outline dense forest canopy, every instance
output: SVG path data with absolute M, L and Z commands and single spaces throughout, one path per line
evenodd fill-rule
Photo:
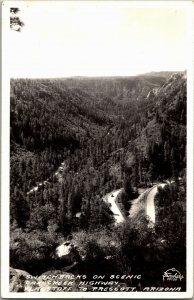
M 115 269 L 118 274 L 137 270 L 140 263 L 146 275 L 152 265 L 153 271 L 149 278 L 151 283 L 155 275 L 154 266 L 157 261 L 161 270 L 165 251 L 172 254 L 174 247 L 179 247 L 184 238 L 184 227 L 172 246 L 168 244 L 168 237 L 173 233 L 178 220 L 180 228 L 185 221 L 185 210 L 181 203 L 185 202 L 186 134 L 186 84 L 185 73 L 153 73 L 132 77 L 89 78 L 81 77 L 53 79 L 12 79 L 10 99 L 10 145 L 11 149 L 10 168 L 11 172 L 10 187 L 11 265 L 34 273 L 40 273 L 50 268 L 52 263 L 50 254 L 57 245 L 70 235 L 86 247 L 87 258 L 92 266 L 80 264 L 88 274 L 101 257 L 102 265 L 106 263 L 102 258 L 109 255 L 116 261 Z M 176 200 L 171 187 L 167 188 L 164 195 L 160 190 L 157 198 L 158 208 L 158 219 L 155 232 L 146 227 L 146 218 L 134 226 L 129 219 L 124 226 L 114 227 L 114 217 L 109 206 L 102 198 L 113 190 L 122 188 L 121 205 L 127 216 L 131 203 L 138 195 L 138 188 L 151 186 L 155 182 L 161 182 L 165 180 L 173 180 L 176 188 Z M 167 205 L 163 199 L 169 198 L 170 206 L 164 228 L 160 227 Z M 101 235 L 110 241 L 114 240 L 114 245 L 109 247 L 98 241 Z M 148 240 L 153 246 L 156 252 L 145 255 L 141 249 L 148 249 Z M 174 262 L 176 263 L 185 250 L 184 242 Z M 161 246 L 158 239 L 165 236 L 166 245 Z M 172 220 L 172 229 L 167 227 L 168 221 Z M 111 264 L 106 265 L 107 270 L 112 271 Z M 178 265 L 184 270 L 184 265 Z M 169 260 L 164 266 L 168 267 Z M 178 219 L 179 214 L 184 217 Z M 98 253 L 92 254 L 94 249 Z M 85 238 L 87 233 L 87 243 Z

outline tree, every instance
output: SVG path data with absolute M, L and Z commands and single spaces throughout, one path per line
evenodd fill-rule
M 151 183 L 153 184 L 153 182 L 155 178 L 155 169 L 153 163 L 151 163 L 149 167 L 149 171 L 148 172 Z
M 30 216 L 30 211 L 29 204 L 28 204 L 24 195 L 17 187 L 15 187 L 12 201 L 11 202 L 11 215 L 14 221 L 15 219 L 19 227 L 24 228 L 26 227 L 26 223 L 28 220 Z
M 24 25 L 24 24 L 17 15 L 20 10 L 18 9 L 20 8 L 10 8 L 10 27 L 11 29 L 16 31 L 19 32 L 21 31 L 21 27 L 25 26 Z

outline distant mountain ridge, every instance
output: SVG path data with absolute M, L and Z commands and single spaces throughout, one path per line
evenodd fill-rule
M 155 77 L 153 76 L 159 77 L 163 77 L 167 79 L 169 79 L 167 78 L 174 74 L 184 74 L 187 72 L 185 71 L 153 71 L 151 72 L 146 73 L 137 75 L 140 76 L 150 76 Z
M 107 97 L 111 99 L 116 103 L 125 104 L 129 102 L 134 101 L 134 99 L 138 100 L 143 99 L 148 92 L 153 88 L 158 88 L 164 83 L 168 76 L 173 74 L 171 72 L 167 72 L 160 77 L 160 74 L 148 75 L 149 74 L 144 75 L 134 76 L 123 76 L 115 77 L 117 76 L 109 77 L 78 77 L 59 79 L 60 84 L 67 88 L 72 90 L 74 89 L 78 89 L 83 92 L 90 94 L 95 95 L 95 97 Z

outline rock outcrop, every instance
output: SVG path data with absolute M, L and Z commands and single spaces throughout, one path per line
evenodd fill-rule
M 62 243 L 62 244 L 58 246 L 52 254 L 51 256 L 54 262 L 54 266 L 58 269 L 62 269 L 62 268 L 70 266 L 74 266 L 76 264 L 80 261 L 81 261 L 81 257 L 78 250 L 76 245 L 75 244 L 72 240 L 67 240 Z
M 80 291 L 79 286 L 79 284 L 80 280 L 75 278 L 77 277 L 71 273 L 66 272 L 59 270 L 51 270 L 44 273 L 39 276 L 40 277 L 30 275 L 28 272 L 22 270 L 16 269 L 10 267 L 10 292 L 61 292 L 65 291 L 70 292 Z
M 35 278 L 34 280 L 30 282 L 28 279 L 30 276 L 30 274 L 24 270 L 16 269 L 10 267 L 9 273 L 10 275 L 10 279 L 9 286 L 10 292 L 28 292 L 37 290 L 38 284 Z

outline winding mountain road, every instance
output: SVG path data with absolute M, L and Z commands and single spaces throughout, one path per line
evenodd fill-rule
M 158 190 L 158 187 L 163 187 L 167 184 L 165 183 L 161 183 L 153 186 L 153 187 L 146 190 L 142 193 L 140 195 L 137 199 L 133 200 L 132 205 L 129 211 L 129 217 L 135 220 L 136 219 L 138 218 L 140 212 L 145 213 L 145 214 L 148 218 L 150 220 L 149 225 L 150 226 L 154 224 L 155 224 L 155 205 L 154 201 Z
M 104 200 L 110 204 L 110 208 L 114 215 L 115 221 L 116 224 L 121 223 L 125 221 L 125 218 L 122 213 L 117 203 L 116 202 L 116 201 L 118 194 L 123 190 L 121 189 L 113 191 L 111 193 L 107 194 L 104 198 Z
M 150 223 L 154 224 L 155 222 L 155 205 L 154 200 L 158 190 L 158 186 L 164 187 L 166 185 L 165 183 L 161 183 L 156 185 L 149 189 L 143 192 L 138 198 L 134 200 L 132 206 L 130 210 L 130 216 L 134 217 L 134 216 L 138 214 L 139 211 L 143 209 L 145 211 L 145 215 L 149 218 L 150 222 Z M 118 203 L 116 202 L 118 195 L 122 190 L 123 189 L 113 190 L 112 192 L 107 194 L 104 198 L 104 200 L 110 204 L 110 208 L 112 212 L 114 215 L 115 220 L 115 224 L 118 224 L 124 222 L 126 218 L 125 217 L 119 207 Z
M 67 167 L 65 163 L 66 162 L 62 162 L 54 174 L 54 178 L 55 176 L 59 182 L 62 182 L 63 178 L 62 176 L 62 172 L 66 169 L 67 169 Z M 38 191 L 39 187 L 44 185 L 48 185 L 49 183 L 49 179 L 52 177 L 48 178 L 44 181 L 37 184 L 38 185 L 34 187 L 26 193 L 28 194 L 27 195 L 35 192 Z
M 152 188 L 150 190 L 147 195 L 145 202 L 145 212 L 146 216 L 148 216 L 151 222 L 154 223 L 155 223 L 155 207 L 154 200 L 158 190 L 158 186 L 164 187 L 165 185 L 165 183 L 157 185 L 156 185 Z

